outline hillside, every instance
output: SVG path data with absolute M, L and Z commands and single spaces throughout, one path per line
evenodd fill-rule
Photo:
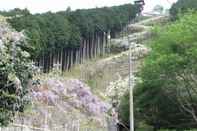
M 24 113 L 18 112 L 12 125 L 17 128 L 39 129 L 61 130 L 67 129 L 74 130 L 78 128 L 82 129 L 101 130 L 106 130 L 108 127 L 110 122 L 112 122 L 109 111 L 111 108 L 112 102 L 112 98 L 114 94 L 114 87 L 119 86 L 117 90 L 120 90 L 120 98 L 127 89 L 129 71 L 128 50 L 129 46 L 127 37 L 123 36 L 122 38 L 113 38 L 110 44 L 111 53 L 113 53 L 114 49 L 118 49 L 120 53 L 114 52 L 116 54 L 110 54 L 102 57 L 96 57 L 91 60 L 84 60 L 82 64 L 77 64 L 68 71 L 62 74 L 59 70 L 55 69 L 50 73 L 44 74 L 40 72 L 34 74 L 33 80 L 29 82 L 28 86 L 31 90 L 29 96 L 26 97 L 31 100 Z M 142 42 L 150 36 L 150 31 L 151 27 L 148 23 L 159 20 L 163 20 L 164 16 L 152 18 L 130 25 L 129 26 L 129 40 L 132 44 L 132 57 L 134 69 L 132 72 L 135 73 L 140 65 L 142 59 L 148 54 L 149 50 Z
M 151 1 L 139 0 L 134 0 L 133 4 L 127 4 L 108 7 L 80 9 L 73 10 L 69 7 L 64 11 L 39 13 L 31 14 L 29 6 L 26 10 L 17 8 L 6 11 L 0 11 L 0 131 L 197 131 L 197 14 L 197 0 L 178 0 L 174 3 L 166 0 L 172 7 L 168 10 L 164 5 L 160 5 L 163 1 L 153 8 L 152 13 L 143 11 Z

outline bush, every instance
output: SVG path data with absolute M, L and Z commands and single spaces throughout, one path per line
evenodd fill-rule
M 130 104 L 129 101 L 129 91 L 126 92 L 124 96 L 122 96 L 120 105 L 119 106 L 119 117 L 122 123 L 123 123 L 127 126 L 129 126 L 130 121 L 129 118 L 130 114 L 129 105 Z
M 8 25 L 5 20 L 1 20 L 0 23 L 0 126 L 4 126 L 8 125 L 10 121 L 12 121 L 16 111 L 18 111 L 23 112 L 24 108 L 28 101 L 25 97 L 25 96 L 28 92 L 28 86 L 27 88 L 28 81 L 31 77 L 31 66 L 32 68 L 29 58 L 29 53 L 28 53 L 23 49 L 25 48 L 27 43 L 26 43 L 24 35 L 13 30 Z

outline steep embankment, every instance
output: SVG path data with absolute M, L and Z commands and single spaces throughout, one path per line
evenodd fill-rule
M 72 77 L 77 78 L 87 83 L 92 89 L 92 91 L 102 98 L 106 100 L 107 98 L 106 93 L 108 90 L 107 86 L 116 84 L 117 82 L 115 81 L 121 82 L 118 80 L 121 80 L 126 81 L 123 79 L 128 79 L 129 71 L 129 54 L 128 47 L 129 49 L 128 37 L 126 36 L 125 36 L 121 38 L 112 39 L 111 43 L 112 49 L 116 48 L 118 50 L 122 50 L 122 52 L 116 55 L 112 55 L 106 58 L 101 59 L 97 59 L 93 61 L 87 62 L 81 65 L 74 67 L 71 71 L 71 72 L 64 74 L 68 77 Z M 158 21 L 154 23 L 156 23 L 163 22 L 161 21 L 166 20 L 166 16 L 155 16 L 157 17 L 150 18 L 134 24 L 129 25 L 130 34 L 129 35 L 129 40 L 132 45 L 132 55 L 134 71 L 135 72 L 143 57 L 147 55 L 149 49 L 147 49 L 146 45 L 143 45 L 143 40 L 147 39 L 151 34 L 150 35 L 151 26 L 146 26 L 149 25 L 154 21 Z M 134 34 L 132 30 L 137 30 Z
M 67 121 L 71 119 L 75 121 L 79 119 L 82 128 L 85 125 L 91 125 L 98 130 L 99 129 L 106 130 L 106 114 L 110 107 L 110 105 L 106 103 L 111 101 L 110 98 L 113 92 L 110 88 L 119 83 L 123 83 L 126 87 L 122 87 L 124 91 L 127 87 L 128 79 L 129 71 L 128 51 L 105 58 L 101 59 L 96 59 L 92 61 L 86 62 L 73 68 L 70 72 L 65 72 L 64 77 L 54 76 L 54 73 L 51 73 L 53 78 L 48 78 L 51 76 L 48 74 L 40 77 L 41 81 L 41 84 L 39 88 L 34 88 L 33 94 L 34 98 L 34 102 L 38 104 L 35 110 L 40 116 L 47 117 L 46 112 L 50 113 L 49 117 L 50 116 L 48 125 L 52 128 L 54 124 L 57 125 L 67 124 Z M 146 39 L 149 34 L 150 28 L 144 25 L 144 23 L 147 23 L 155 19 L 161 18 L 159 17 L 157 18 L 151 18 L 146 22 L 142 22 L 129 26 L 129 29 L 138 28 L 143 28 L 141 32 L 134 33 L 129 35 L 130 42 L 135 42 L 132 47 L 132 58 L 135 62 L 133 71 L 136 71 L 140 64 L 140 60 L 148 53 L 147 47 L 141 44 L 137 43 L 137 40 Z M 115 46 L 124 46 L 127 50 L 129 46 L 127 37 L 116 39 L 112 40 Z M 45 109 L 50 107 L 51 111 Z M 83 83 L 83 82 L 87 83 L 90 87 Z M 54 123 L 51 126 L 49 123 Z M 35 117 L 35 119 L 39 117 Z M 42 121 L 44 122 L 44 118 Z
M 18 127 L 27 126 L 28 130 L 32 129 L 47 130 L 56 131 L 54 130 L 62 131 L 66 130 L 72 131 L 77 129 L 84 130 L 98 130 L 105 131 L 107 128 L 106 114 L 110 107 L 108 103 L 102 100 L 97 96 L 92 93 L 90 87 L 79 80 L 75 79 L 66 79 L 58 75 L 53 74 L 52 79 L 51 76 L 43 76 L 39 77 L 40 81 L 33 81 L 33 86 L 29 85 L 32 89 L 31 93 L 29 97 L 31 98 L 31 102 L 29 106 L 23 114 L 18 114 L 14 122 L 14 127 Z M 35 79 L 39 78 L 37 76 Z
M 72 68 L 70 72 L 67 72 L 62 75 L 56 71 L 49 74 L 42 75 L 36 75 L 34 78 L 35 80 L 39 79 L 39 81 L 34 81 L 33 83 L 31 95 L 32 102 L 29 107 L 24 114 L 19 114 L 16 120 L 14 125 L 17 127 L 21 127 L 21 125 L 26 125 L 32 128 L 46 129 L 55 130 L 61 131 L 66 129 L 70 131 L 80 128 L 80 130 L 87 129 L 95 130 L 96 131 L 100 130 L 105 131 L 107 128 L 106 114 L 110 107 L 110 99 L 113 94 L 113 88 L 117 85 L 121 83 L 124 85 L 121 89 L 126 90 L 128 81 L 129 69 L 128 51 L 121 52 L 122 53 L 105 58 L 88 61 L 83 64 L 78 65 Z M 151 18 L 145 22 L 140 22 L 136 24 L 129 26 L 129 29 L 137 28 L 138 31 L 140 27 L 140 32 L 133 33 L 129 35 L 129 41 L 134 43 L 132 47 L 132 60 L 134 60 L 134 70 L 135 72 L 140 64 L 140 60 L 148 53 L 147 47 L 139 43 L 142 40 L 146 39 L 149 35 L 149 28 L 143 23 L 147 23 L 157 18 Z M 122 38 L 112 40 L 113 46 L 114 47 L 128 50 L 129 45 L 127 36 Z
M 87 126 L 88 124 L 92 124 L 97 123 L 97 128 L 104 126 L 105 122 L 105 114 L 109 108 L 109 105 L 103 101 L 93 94 L 88 86 L 82 82 L 76 79 L 67 79 L 55 77 L 53 78 L 45 78 L 45 80 L 42 80 L 41 85 L 34 86 L 34 88 L 32 92 L 32 98 L 33 102 L 32 104 L 35 115 L 31 119 L 34 124 L 40 124 L 41 120 L 44 122 L 44 120 L 47 116 L 48 122 L 48 126 L 50 126 L 50 129 L 53 129 L 54 125 L 64 125 L 68 123 L 68 121 L 75 121 L 80 120 L 81 127 L 82 126 Z M 43 119 L 40 119 L 39 115 L 40 117 L 41 115 Z M 44 126 L 42 125 L 36 125 L 39 126 Z

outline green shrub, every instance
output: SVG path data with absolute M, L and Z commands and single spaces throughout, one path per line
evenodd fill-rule
M 16 111 L 23 112 L 25 106 L 28 102 L 28 98 L 24 96 L 28 93 L 29 90 L 27 86 L 29 78 L 30 79 L 31 78 L 32 66 L 29 59 L 29 53 L 27 53 L 24 49 L 27 43 L 26 44 L 25 37 L 20 33 L 16 32 L 10 28 L 8 24 L 4 21 L 0 21 L 0 31 L 1 37 L 0 42 L 0 126 L 5 126 L 9 124 L 12 121 Z M 1 32 L 4 29 L 4 33 Z

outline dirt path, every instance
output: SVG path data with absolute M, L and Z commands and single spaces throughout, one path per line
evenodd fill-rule
M 128 26 L 128 30 L 129 32 L 133 32 L 134 29 L 136 32 L 129 34 L 129 40 L 131 42 L 139 43 L 141 41 L 146 39 L 150 36 L 150 32 L 151 28 L 152 28 L 151 23 L 154 23 L 154 21 L 160 21 L 167 18 L 165 17 L 167 16 L 156 16 L 149 18 L 133 24 L 131 24 Z M 127 49 L 129 48 L 128 38 L 127 36 L 123 36 L 125 37 L 112 39 L 112 46 L 116 46 L 120 48 Z
M 129 66 L 129 53 L 128 49 L 130 43 L 132 48 L 131 50 L 132 58 L 131 56 L 132 62 L 132 73 L 138 72 L 137 71 L 142 63 L 144 57 L 149 53 L 150 49 L 145 45 L 141 44 L 142 41 L 148 39 L 152 26 L 148 25 L 153 21 L 158 21 L 166 17 L 167 16 L 156 16 L 151 18 L 150 18 L 128 26 L 131 31 L 134 28 L 139 28 L 136 30 L 140 29 L 140 32 L 129 34 L 129 43 L 128 41 L 128 37 L 126 36 L 122 38 L 115 39 L 111 40 L 113 41 L 115 46 L 122 48 L 121 46 L 124 46 L 127 50 L 120 53 L 97 61 L 95 65 L 98 65 L 93 69 L 97 70 L 94 75 L 98 75 L 98 71 L 103 76 L 102 80 L 102 84 L 98 84 L 97 88 L 100 88 L 98 92 L 103 88 L 103 92 L 110 96 L 112 94 L 107 92 L 112 89 L 109 88 L 113 88 L 113 85 L 116 89 L 114 90 L 117 90 L 117 86 L 120 86 L 120 88 L 125 88 L 125 91 L 128 87 Z M 133 75 L 132 79 L 135 79 L 134 75 Z
M 149 26 L 145 25 L 153 21 L 162 19 L 166 17 L 167 16 L 156 16 L 145 20 L 141 21 L 137 23 L 131 24 L 127 27 L 132 30 L 133 29 L 135 28 L 139 29 L 140 27 L 141 31 L 140 32 L 136 32 L 136 33 L 129 34 L 129 40 L 131 45 L 132 43 L 132 51 L 133 57 L 140 57 L 140 58 L 147 54 L 148 50 L 146 46 L 138 43 L 138 40 L 141 39 L 143 38 L 141 37 L 146 37 L 150 32 L 151 26 Z M 108 64 L 114 61 L 122 58 L 126 56 L 128 56 L 129 52 L 128 51 L 124 51 L 120 53 L 119 54 L 108 57 L 100 60 L 96 62 L 99 65 Z M 125 46 L 126 50 L 127 49 L 129 48 L 128 37 L 126 36 L 122 38 L 120 38 L 112 39 L 113 44 L 119 46 Z

